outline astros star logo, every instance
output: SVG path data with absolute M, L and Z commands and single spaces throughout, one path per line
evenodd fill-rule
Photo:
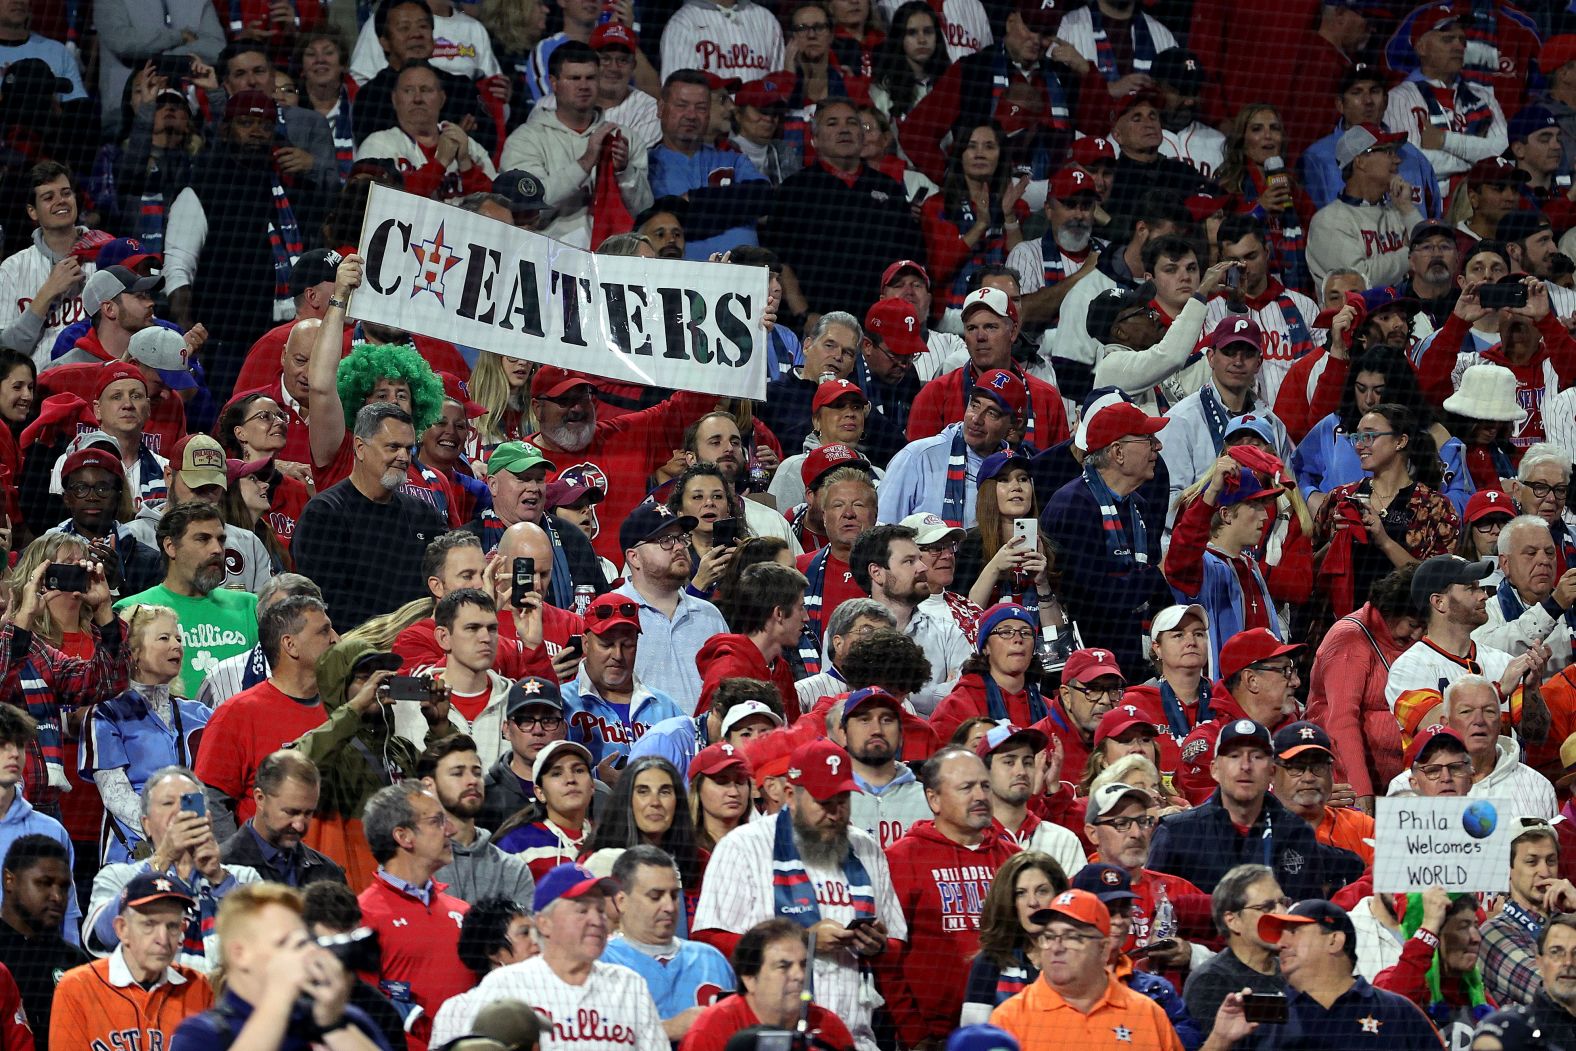
M 1358 1020 L 1363 1032 L 1377 1035 L 1380 1031 L 1382 1025 L 1382 1021 L 1374 1018 L 1371 1014 Z
M 1132 1043 L 1132 1032 L 1129 1027 L 1118 1025 L 1113 1028 L 1113 1032 L 1116 1040 L 1120 1042 Z
M 160 878 L 154 881 L 155 889 L 161 892 L 168 892 L 173 890 L 173 884 L 167 879 Z
M 533 679 L 521 684 L 520 688 L 523 692 L 529 695 L 535 695 L 540 693 L 542 688 L 539 681 Z
M 447 272 L 462 261 L 444 241 L 445 226 L 441 224 L 433 239 L 412 246 L 411 250 L 419 261 L 420 269 L 417 279 L 412 286 L 412 298 L 423 291 L 432 293 L 440 303 L 444 303 L 444 282 Z

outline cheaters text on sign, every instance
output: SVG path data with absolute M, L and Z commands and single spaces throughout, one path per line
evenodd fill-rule
M 509 356 L 565 367 L 618 381 L 763 400 L 767 378 L 767 336 L 761 320 L 767 308 L 768 274 L 764 267 L 597 255 L 487 217 L 385 187 L 373 186 L 359 243 L 366 261 L 365 281 L 350 299 L 349 316 Z

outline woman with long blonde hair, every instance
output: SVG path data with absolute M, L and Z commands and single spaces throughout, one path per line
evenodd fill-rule
M 501 443 L 519 439 L 537 429 L 531 412 L 529 386 L 536 367 L 534 363 L 482 350 L 478 355 L 468 382 L 469 397 L 488 411 L 475 422 L 466 451 L 473 461 L 482 461 Z
M 1311 287 L 1312 281 L 1306 262 L 1306 232 L 1315 210 L 1311 199 L 1297 183 L 1284 153 L 1285 135 L 1279 110 L 1267 103 L 1250 103 L 1235 115 L 1227 132 L 1223 161 L 1215 177 L 1218 184 L 1248 207 L 1236 210 L 1252 212 L 1265 225 L 1270 253 L 1270 272 L 1289 288 Z
M 500 66 L 507 70 L 524 65 L 545 33 L 548 12 L 542 0 L 481 0 L 476 16 L 489 33 L 493 52 Z

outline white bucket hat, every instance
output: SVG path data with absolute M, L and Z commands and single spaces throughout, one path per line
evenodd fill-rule
M 1458 390 L 1442 402 L 1444 410 L 1465 418 L 1491 422 L 1521 423 L 1527 419 L 1527 411 L 1519 405 L 1516 396 L 1517 380 L 1512 370 L 1496 364 L 1477 364 L 1469 367 L 1464 373 Z

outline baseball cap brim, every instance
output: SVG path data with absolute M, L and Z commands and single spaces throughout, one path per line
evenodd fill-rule
M 144 895 L 135 899 L 129 899 L 120 905 L 121 910 L 129 908 L 139 908 L 145 905 L 164 900 L 180 901 L 187 908 L 194 907 L 196 903 L 194 897 L 175 890 L 170 890 Z
M 1258 935 L 1264 941 L 1271 944 L 1278 944 L 1286 931 L 1290 928 L 1315 924 L 1319 922 L 1314 918 L 1282 913 L 1271 913 L 1261 917 L 1258 924 Z
M 1277 758 L 1284 759 L 1290 759 L 1310 751 L 1322 753 L 1333 758 L 1333 754 L 1329 749 L 1322 745 L 1310 743 L 1297 745 L 1278 754 Z

